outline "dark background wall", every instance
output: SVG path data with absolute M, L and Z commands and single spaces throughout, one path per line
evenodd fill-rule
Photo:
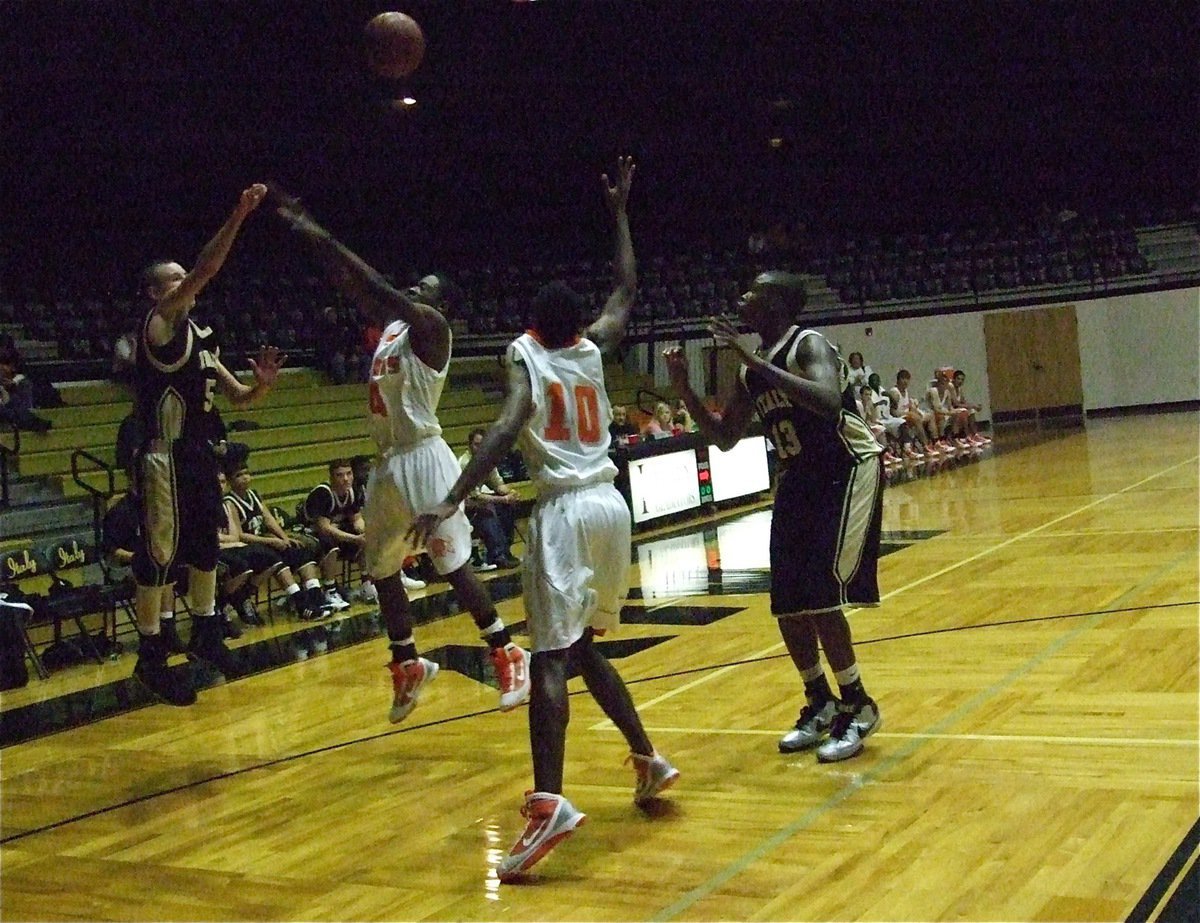
M 303 195 L 317 214 L 368 256 L 396 269 L 464 261 L 534 262 L 544 255 L 593 255 L 607 236 L 596 176 L 623 151 L 639 157 L 636 217 L 642 249 L 663 251 L 740 240 L 754 226 L 781 217 L 819 227 L 937 227 L 1033 213 L 1041 205 L 1095 210 L 1171 206 L 1184 212 L 1196 202 L 1200 133 L 1197 4 L 1152 2 L 822 3 L 563 0 L 451 2 L 443 0 L 397 4 L 423 23 L 429 44 L 426 62 L 411 79 L 393 85 L 370 76 L 361 62 L 361 26 L 387 5 L 356 0 L 77 2 L 0 3 L 0 100 L 4 145 L 0 204 L 6 281 L 100 279 L 117 286 L 145 260 L 163 254 L 189 261 L 249 181 L 275 177 Z M 240 261 L 269 256 L 279 237 L 250 233 Z M 409 92 L 419 100 L 412 111 L 397 112 L 388 101 Z

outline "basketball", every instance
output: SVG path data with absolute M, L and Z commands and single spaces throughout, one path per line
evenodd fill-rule
M 419 25 L 411 16 L 398 12 L 383 12 L 371 19 L 365 27 L 365 47 L 368 66 L 379 76 L 390 79 L 396 79 L 408 76 L 421 64 L 425 49 L 425 38 Z

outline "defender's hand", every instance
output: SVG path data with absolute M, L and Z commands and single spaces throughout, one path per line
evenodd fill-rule
M 441 523 L 450 518 L 459 508 L 455 505 L 443 502 L 432 509 L 416 517 L 406 534 L 406 539 L 416 547 L 424 548 Z

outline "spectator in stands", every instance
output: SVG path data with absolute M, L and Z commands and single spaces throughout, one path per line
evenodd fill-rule
M 978 447 L 991 443 L 991 439 L 978 430 L 977 413 L 982 409 L 980 405 L 969 401 L 964 395 L 965 373 L 961 370 L 955 370 L 952 377 L 951 384 L 953 391 L 952 403 L 954 407 L 964 409 L 968 412 L 965 420 L 968 440 Z
M 889 432 L 882 419 L 879 407 L 876 403 L 876 396 L 870 386 L 864 384 L 858 391 L 856 402 L 860 414 L 870 429 L 877 442 L 885 449 L 883 457 L 886 464 L 894 464 L 898 459 L 899 447 L 894 434 Z M 887 399 L 883 398 L 883 403 L 887 404 Z M 903 421 L 895 421 L 901 424 Z
M 656 404 L 654 416 L 642 427 L 642 436 L 648 438 L 663 439 L 682 433 L 682 428 L 676 426 L 672 409 L 670 405 L 663 400 Z
M 218 530 L 217 609 L 227 620 L 229 608 L 248 626 L 259 626 L 263 623 L 253 602 L 257 589 L 282 567 L 282 562 L 266 548 L 249 545 L 232 535 L 228 511 L 222 502 L 222 524 Z M 218 482 L 222 497 L 229 490 L 224 471 L 218 471 Z
M 672 418 L 673 428 L 677 428 L 681 432 L 687 433 L 697 431 L 698 427 L 687 408 L 684 402 L 681 398 L 676 398 L 672 405 Z
M 339 457 L 328 464 L 329 479 L 311 490 L 301 506 L 301 522 L 315 536 L 320 548 L 320 569 L 327 603 L 337 607 L 344 598 L 336 585 L 344 560 L 361 565 L 365 543 L 365 523 L 362 513 L 364 501 L 363 488 L 356 484 L 351 460 Z M 377 594 L 370 579 L 365 577 L 357 596 L 364 601 L 377 601 Z
M 520 561 L 510 553 L 515 531 L 516 508 L 519 498 L 504 482 L 497 468 L 493 468 L 480 486 L 471 492 L 464 505 L 473 529 L 483 541 L 486 555 L 484 565 L 488 569 L 517 567 Z M 477 427 L 469 433 L 468 450 L 457 458 L 461 470 L 465 470 L 483 442 L 485 430 Z
M 871 367 L 865 364 L 862 352 L 851 352 L 847 359 L 849 368 L 848 383 L 854 387 L 857 394 L 861 387 L 868 384 L 868 379 L 873 373 Z
M 976 444 L 968 438 L 968 422 L 971 412 L 966 408 L 955 405 L 956 393 L 951 381 L 954 370 L 951 366 L 936 369 L 930 397 L 931 401 L 935 392 L 940 401 L 942 409 L 948 416 L 948 427 L 950 436 L 954 441 L 955 446 L 960 449 L 969 449 Z
M 14 425 L 21 429 L 37 432 L 44 432 L 50 429 L 52 425 L 50 421 L 33 413 L 34 402 L 33 383 L 23 372 L 21 358 L 15 346 L 7 346 L 0 350 L 0 424 Z
M 921 400 L 920 408 L 928 416 L 934 437 L 936 447 L 943 454 L 952 454 L 957 447 L 954 440 L 955 436 L 953 429 L 957 422 L 953 410 L 949 405 L 945 388 L 948 378 L 944 378 L 942 370 L 936 370 Z
M 614 405 L 612 409 L 613 419 L 609 426 L 610 437 L 614 442 L 621 441 L 627 441 L 628 437 L 638 435 L 638 429 L 628 418 L 627 408 L 623 405 Z
M 299 619 L 309 621 L 327 617 L 333 607 L 326 602 L 316 562 L 318 547 L 316 541 L 310 537 L 286 532 L 269 509 L 265 507 L 257 493 L 250 488 L 251 474 L 244 459 L 237 458 L 224 466 L 230 492 L 223 497 L 229 521 L 228 530 L 230 539 L 269 550 L 285 567 L 277 570 L 277 580 L 287 593 L 290 606 Z M 293 572 L 304 582 L 301 588 Z
M 896 377 L 896 384 L 889 392 L 893 414 L 903 419 L 917 442 L 921 447 L 921 455 L 939 455 L 940 451 L 934 445 L 936 438 L 932 431 L 932 415 L 922 410 L 919 403 L 919 399 L 909 393 L 911 374 L 907 369 L 900 369 Z M 916 457 L 917 451 L 910 445 L 904 453 L 910 457 Z

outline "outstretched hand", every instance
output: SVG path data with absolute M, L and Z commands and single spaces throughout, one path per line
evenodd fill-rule
M 671 383 L 678 389 L 687 384 L 689 380 L 689 363 L 683 347 L 677 345 L 664 349 L 662 353 Z
M 446 502 L 442 502 L 428 511 L 420 514 L 415 518 L 406 533 L 406 539 L 416 548 L 423 548 L 427 546 L 434 533 L 441 524 L 452 516 L 458 510 L 458 506 Z
M 267 388 L 275 384 L 280 371 L 286 361 L 287 356 L 274 346 L 265 346 L 260 349 L 257 359 L 252 357 L 248 359 L 249 364 L 257 382 Z
M 602 174 L 601 179 L 609 209 L 616 215 L 623 213 L 626 208 L 635 168 L 632 156 L 626 156 L 618 158 L 619 174 L 616 185 L 611 185 L 608 174 Z
M 731 348 L 737 352 L 745 362 L 750 362 L 755 358 L 753 353 L 740 341 L 741 334 L 733 322 L 727 316 L 718 316 L 711 319 L 709 328 L 718 348 Z
M 267 185 L 260 183 L 256 183 L 243 190 L 240 196 L 238 206 L 242 213 L 247 215 L 258 207 L 267 195 Z

